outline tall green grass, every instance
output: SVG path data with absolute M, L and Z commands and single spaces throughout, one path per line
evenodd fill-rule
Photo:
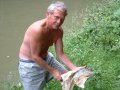
M 76 65 L 81 66 L 86 65 L 91 68 L 92 68 L 95 73 L 93 77 L 86 82 L 86 86 L 85 90 L 119 90 L 120 88 L 120 60 L 119 62 L 120 56 L 120 0 L 111 0 L 105 4 L 101 6 L 95 6 L 94 8 L 90 9 L 88 14 L 84 19 L 84 20 L 83 24 L 81 28 L 79 28 L 79 31 L 75 32 L 75 36 L 72 37 L 70 41 L 66 40 L 66 43 L 67 45 L 65 49 L 68 53 L 71 58 Z
M 108 0 L 107 3 L 103 4 L 102 6 L 98 5 L 92 8 L 87 11 L 88 13 L 84 19 L 83 22 L 82 27 L 80 27 L 79 20 L 71 27 L 74 27 L 68 30 L 73 30 L 72 34 L 64 38 L 64 49 L 65 51 L 74 63 L 78 66 L 83 66 L 85 65 L 91 68 L 95 73 L 85 84 L 85 89 L 83 90 L 120 90 L 120 45 L 120 0 Z M 51 80 L 46 86 L 44 90 L 61 90 L 61 86 L 59 82 L 55 80 Z M 16 85 L 15 85 L 11 87 L 11 90 L 22 90 L 22 86 Z M 80 88 L 76 87 L 74 87 L 74 90 L 81 90 Z M 52 48 L 51 51 L 53 51 L 54 52 Z

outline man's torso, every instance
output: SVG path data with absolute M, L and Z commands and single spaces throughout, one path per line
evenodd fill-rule
M 44 20 L 38 21 L 33 24 L 29 27 L 25 34 L 24 39 L 21 46 L 19 56 L 21 59 L 25 59 L 28 60 L 32 59 L 31 49 L 30 40 L 30 39 L 34 33 L 35 30 L 33 29 L 37 27 L 39 31 L 40 30 L 41 30 L 39 34 L 37 35 L 40 35 L 38 39 L 38 42 L 40 42 L 39 46 L 40 48 L 40 55 L 42 58 L 46 57 L 49 47 L 53 45 L 53 43 L 55 43 L 60 36 L 61 32 L 61 30 L 53 31 L 48 30 L 46 27 L 45 21 Z M 30 27 L 33 27 L 32 30 Z

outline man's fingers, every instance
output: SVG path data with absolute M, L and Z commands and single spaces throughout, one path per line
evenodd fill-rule
M 63 82 L 63 79 L 61 77 L 60 82 Z

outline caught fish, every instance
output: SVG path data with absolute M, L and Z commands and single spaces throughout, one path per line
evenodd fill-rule
M 79 87 L 80 87 L 84 89 L 85 86 L 84 85 L 86 81 L 93 73 L 94 72 L 87 67 L 82 67 L 82 68 L 67 72 L 67 73 L 61 75 L 61 76 L 63 80 L 63 82 L 61 82 L 62 88 L 62 90 L 72 90 L 75 84 L 76 85 Z

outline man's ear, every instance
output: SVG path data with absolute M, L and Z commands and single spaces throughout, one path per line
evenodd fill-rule
M 46 17 L 47 17 L 51 14 L 49 12 L 46 12 Z

